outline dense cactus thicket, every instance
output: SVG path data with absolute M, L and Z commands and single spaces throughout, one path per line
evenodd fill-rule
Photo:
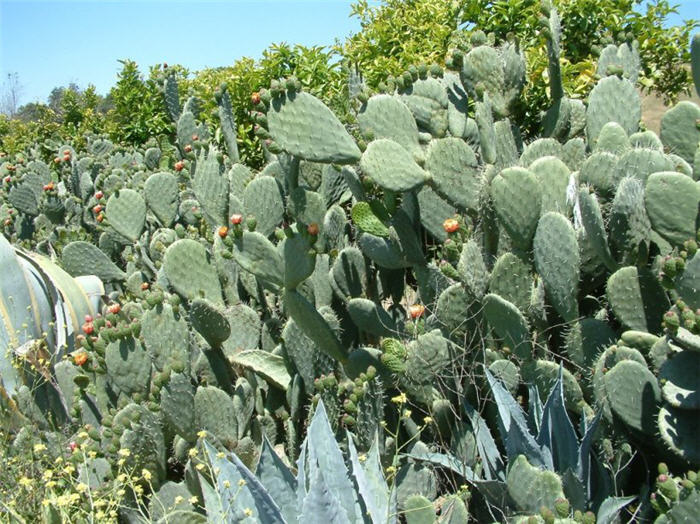
M 560 25 L 556 10 L 544 4 L 540 23 L 548 39 L 551 106 L 542 116 L 542 137 L 525 144 L 511 115 L 527 76 L 518 42 L 496 42 L 477 30 L 447 57 L 448 69 L 421 64 L 382 84 L 380 93 L 370 94 L 354 76 L 351 88 L 354 119 L 344 124 L 294 78 L 280 80 L 250 98 L 269 162 L 259 173 L 239 163 L 233 113 L 226 85 L 217 93 L 221 127 L 214 130 L 198 122 L 198 100 L 181 101 L 173 78 L 163 84 L 166 107 L 177 128 L 177 142 L 127 150 L 98 137 L 80 152 L 67 145 L 42 142 L 24 154 L 0 159 L 1 402 L 4 428 L 17 452 L 40 441 L 55 458 L 74 462 L 79 481 L 96 491 L 113 480 L 120 465 L 148 471 L 148 489 L 127 492 L 119 509 L 123 521 L 194 522 L 489 522 L 612 522 L 616 519 L 688 523 L 698 520 L 700 449 L 700 267 L 698 209 L 700 202 L 700 107 L 681 101 L 663 116 L 660 135 L 640 129 L 639 54 L 634 40 L 608 46 L 599 57 L 597 84 L 586 101 L 568 98 L 561 84 L 559 47 Z M 693 41 L 695 86 L 700 90 L 700 39 Z

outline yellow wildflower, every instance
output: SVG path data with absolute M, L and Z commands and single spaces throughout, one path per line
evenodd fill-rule
M 38 453 L 47 449 L 45 445 L 40 443 L 41 444 L 35 444 L 33 449 L 35 453 Z
M 33 483 L 33 479 L 31 479 L 25 476 L 23 476 L 19 481 L 20 486 L 25 487 L 29 487 Z
M 398 404 L 402 404 L 406 403 L 408 399 L 407 398 L 406 394 L 402 392 L 399 395 L 392 398 L 391 399 L 392 402 Z
M 251 509 L 249 508 L 245 508 L 244 510 L 244 514 L 249 517 L 252 516 L 253 513 Z
M 123 457 L 129 457 L 131 454 L 130 450 L 127 448 L 123 448 L 119 450 L 118 454 Z
M 152 475 L 150 471 L 146 469 L 144 469 L 142 470 L 142 474 L 143 478 L 147 481 L 150 481 L 152 477 Z

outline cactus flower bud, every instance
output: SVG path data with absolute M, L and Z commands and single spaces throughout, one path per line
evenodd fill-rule
M 236 225 L 238 225 L 242 223 L 242 220 L 243 218 L 241 214 L 232 214 L 230 218 L 230 220 L 231 224 Z
M 102 199 L 104 197 L 104 193 L 101 191 L 97 191 L 94 196 L 98 200 Z
M 446 232 L 448 233 L 452 233 L 458 230 L 459 228 L 459 222 L 455 219 L 446 219 L 443 223 L 443 227 Z
M 88 355 L 85 351 L 81 351 L 74 356 L 74 361 L 75 365 L 79 366 L 83 366 L 88 360 Z
M 307 231 L 310 235 L 314 236 L 318 235 L 319 231 L 319 227 L 317 223 L 312 223 L 308 226 L 307 227 Z
M 185 165 L 183 161 L 179 161 L 175 163 L 174 167 L 175 171 L 177 171 L 178 172 L 183 170 Z
M 228 227 L 224 226 L 222 226 L 218 228 L 217 233 L 220 238 L 224 238 L 227 236 L 228 232 Z
M 251 102 L 253 105 L 257 105 L 261 102 L 261 98 L 259 92 L 254 92 L 251 96 Z
M 117 314 L 121 311 L 121 307 L 120 304 L 116 303 L 111 305 L 110 305 L 108 309 L 109 313 L 116 314 Z
M 92 210 L 94 214 L 99 214 L 102 210 L 103 209 L 101 205 L 98 204 L 93 207 Z
M 416 319 L 422 316 L 425 310 L 425 306 L 421 304 L 414 304 L 409 307 L 409 314 L 412 319 Z

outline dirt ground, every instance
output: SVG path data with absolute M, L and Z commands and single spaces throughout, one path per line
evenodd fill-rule
M 665 106 L 662 99 L 654 95 L 642 95 L 642 120 L 647 128 L 659 134 L 660 128 L 660 122 L 661 118 L 669 106 Z M 693 89 L 693 97 L 685 96 L 679 97 L 679 101 L 685 100 L 689 100 L 699 105 L 700 107 L 700 97 L 699 98 Z

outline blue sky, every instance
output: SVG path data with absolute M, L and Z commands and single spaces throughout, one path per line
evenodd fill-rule
M 17 72 L 23 89 L 22 102 L 45 100 L 52 88 L 74 82 L 83 87 L 92 82 L 103 95 L 112 86 L 121 67 L 117 60 L 127 58 L 134 59 L 145 73 L 155 63 L 179 63 L 192 70 L 231 64 L 242 56 L 258 57 L 269 44 L 283 42 L 311 45 L 329 45 L 359 29 L 359 21 L 349 17 L 351 0 L 310 0 L 298 1 L 266 0 L 199 1 L 195 0 L 164 1 L 30 1 L 0 0 L 0 82 L 4 81 L 8 72 Z
M 207 0 L 133 0 L 111 1 L 87 0 L 46 0 L 42 1 L 0 0 L 0 83 L 9 72 L 17 73 L 22 87 L 21 103 L 45 100 L 52 88 L 74 82 L 83 88 L 92 82 L 100 93 L 105 94 L 114 83 L 120 67 L 118 59 L 129 58 L 135 60 L 145 73 L 149 66 L 158 62 L 179 63 L 192 70 L 227 65 L 243 56 L 257 57 L 269 44 L 283 42 L 311 45 L 329 45 L 359 30 L 359 20 L 349 17 L 351 0 L 230 0 L 226 2 Z M 680 5 L 680 15 L 685 18 L 700 18 L 700 0 L 671 0 Z

